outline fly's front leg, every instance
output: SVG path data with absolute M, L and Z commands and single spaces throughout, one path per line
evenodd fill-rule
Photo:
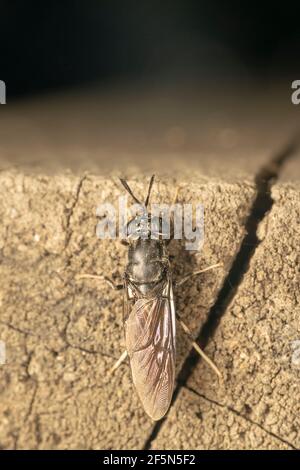
M 184 276 L 181 280 L 177 281 L 174 282 L 175 286 L 177 287 L 182 285 L 192 277 L 203 273 L 213 269 L 218 268 L 223 266 L 223 263 L 219 263 L 212 265 L 203 269 L 198 271 L 192 272 Z
M 105 276 L 89 274 L 81 274 L 76 276 L 76 280 L 85 279 L 97 279 L 106 283 L 113 289 L 116 290 L 121 290 L 124 288 L 123 284 L 117 284 L 112 280 L 109 278 Z
M 217 375 L 219 378 L 223 378 L 218 368 L 204 352 L 197 343 L 194 339 L 191 331 L 187 326 L 177 314 L 176 317 L 182 327 L 184 331 L 190 339 L 193 347 L 197 352 L 206 362 L 212 369 Z

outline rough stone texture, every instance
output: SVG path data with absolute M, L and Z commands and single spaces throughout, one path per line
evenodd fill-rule
M 111 378 L 107 372 L 123 349 L 122 310 L 122 294 L 94 280 L 75 281 L 76 274 L 86 272 L 110 275 L 117 280 L 121 278 L 126 258 L 126 248 L 117 240 L 100 241 L 95 237 L 96 209 L 99 202 L 108 200 L 114 203 L 122 189 L 111 181 L 97 176 L 88 175 L 80 179 L 70 173 L 60 177 L 42 176 L 26 176 L 18 172 L 1 172 L 2 247 L 1 270 L 1 338 L 7 344 L 7 364 L 1 367 L 2 390 L 1 401 L 1 445 L 5 448 L 122 448 L 141 448 L 153 425 L 141 408 L 132 387 L 128 367 L 124 365 Z M 203 201 L 207 212 L 205 245 L 200 257 L 192 256 L 174 242 L 170 252 L 176 254 L 175 273 L 179 275 L 219 261 L 221 252 L 224 268 L 206 274 L 186 284 L 178 295 L 177 304 L 182 316 L 196 333 L 203 322 L 234 256 L 244 232 L 243 226 L 255 193 L 254 184 L 240 184 L 214 181 L 190 185 L 180 192 L 179 201 Z M 159 198 L 164 201 L 172 199 L 175 186 L 169 187 L 168 181 L 158 180 Z M 191 346 L 178 331 L 178 365 Z M 133 183 L 141 194 L 142 183 Z M 224 230 L 217 230 L 221 223 Z
M 153 423 L 142 410 L 131 383 L 129 369 L 125 363 L 112 377 L 107 373 L 124 348 L 122 324 L 122 294 L 94 280 L 75 281 L 76 274 L 86 272 L 108 275 L 117 280 L 121 278 L 126 260 L 126 248 L 116 240 L 99 241 L 95 235 L 97 205 L 103 201 L 116 202 L 122 190 L 113 171 L 102 163 L 108 160 L 115 162 L 116 155 L 128 156 L 132 150 L 143 157 L 137 168 L 120 162 L 117 171 L 127 177 L 139 196 L 144 195 L 147 183 L 145 176 L 154 168 L 161 168 L 153 194 L 153 201 L 171 202 L 179 185 L 179 202 L 203 202 L 205 207 L 205 242 L 200 255 L 189 254 L 180 244 L 171 242 L 170 252 L 175 255 L 174 266 L 175 276 L 221 261 L 225 267 L 191 280 L 177 294 L 177 308 L 194 333 L 198 333 L 238 250 L 245 231 L 245 222 L 256 194 L 255 176 L 287 137 L 285 128 L 280 126 L 271 144 L 268 132 L 253 133 L 247 113 L 239 121 L 240 109 L 229 119 L 230 101 L 224 117 L 218 114 L 222 106 L 216 98 L 208 114 L 202 110 L 181 123 L 181 112 L 188 113 L 193 102 L 173 109 L 168 100 L 158 103 L 150 96 L 135 107 L 127 125 L 127 105 L 117 96 L 113 104 L 110 100 L 95 104 L 94 97 L 74 103 L 72 96 L 61 105 L 60 98 L 6 107 L 4 120 L 1 116 L 0 229 L 0 339 L 6 343 L 7 363 L 0 366 L 0 447 L 5 448 L 69 448 L 142 449 L 153 428 Z M 208 350 L 224 373 L 226 386 L 238 387 L 241 360 L 246 369 L 254 362 L 259 350 L 256 346 L 251 359 L 233 355 L 234 347 L 222 339 L 215 353 L 212 343 Z M 175 433 L 182 448 L 189 448 L 189 442 L 180 437 L 184 420 L 176 424 L 177 406 L 192 419 L 193 413 L 182 408 L 182 401 L 178 398 L 154 446 L 171 447 L 170 437 Z M 257 429 L 236 414 L 233 421 L 246 434 L 242 445 L 276 447 L 278 440 Z M 219 401 L 215 379 L 205 365 L 199 372 L 201 391 L 206 395 L 205 385 Z M 178 329 L 178 370 L 191 347 Z M 230 446 L 230 438 L 220 436 L 202 442 L 200 433 L 198 446 Z M 208 428 L 213 431 L 216 413 L 206 401 Z M 251 351 L 251 330 L 246 322 L 240 336 L 250 335 L 241 344 Z M 244 294 L 246 304 L 255 300 L 251 278 Z M 220 420 L 228 430 L 227 420 L 233 420 L 232 413 L 225 409 L 219 411 Z M 232 313 L 232 325 L 228 329 L 238 347 L 236 320 Z M 258 302 L 268 285 L 260 280 L 257 290 Z M 258 270 L 265 280 L 265 262 L 271 259 L 267 253 Z M 161 157 L 172 156 L 172 165 L 162 165 Z M 192 399 L 194 410 L 199 400 L 189 392 L 187 403 Z M 270 360 L 261 373 L 263 377 L 274 365 Z M 293 277 L 285 286 L 286 291 L 294 289 Z M 56 170 L 51 173 L 49 161 L 56 159 Z M 286 380 L 296 372 L 285 367 Z M 249 320 L 255 327 L 259 309 Z M 282 307 L 292 309 L 294 304 L 286 302 L 287 293 Z M 269 344 L 264 340 L 264 355 L 269 354 Z M 289 426 L 286 439 L 295 441 Z M 199 389 L 195 376 L 190 386 Z M 196 422 L 185 421 L 187 426 L 197 426 Z M 239 392 L 241 403 L 246 396 Z M 285 318 L 283 311 L 278 327 Z M 285 243 L 280 233 L 278 242 Z M 224 397 L 220 387 L 220 403 Z M 166 112 L 160 111 L 167 102 Z M 266 247 L 272 249 L 272 239 Z M 294 266 L 292 258 L 287 266 Z M 274 347 L 280 348 L 280 339 Z
M 258 448 L 262 450 L 283 449 L 290 449 L 289 445 L 280 441 L 262 428 L 241 416 L 235 410 L 227 408 L 217 403 L 213 403 L 185 388 L 180 391 L 180 398 L 168 417 L 167 424 L 163 426 L 157 439 L 153 442 L 152 449 L 167 450 L 189 449 L 196 450 L 244 450 Z
M 202 397 L 197 400 L 195 396 L 183 391 L 170 415 L 152 445 L 156 448 L 167 448 L 172 445 L 182 448 L 193 448 L 196 441 L 199 448 L 215 447 L 215 441 L 220 448 L 241 448 L 262 449 L 271 447 L 275 449 L 287 448 L 300 448 L 300 414 L 299 401 L 300 383 L 299 348 L 300 342 L 299 303 L 300 299 L 299 252 L 300 186 L 299 160 L 295 159 L 286 166 L 278 183 L 273 186 L 272 193 L 274 204 L 270 212 L 259 226 L 258 233 L 260 243 L 251 261 L 250 266 L 233 300 L 225 313 L 217 330 L 206 351 L 219 367 L 223 376 L 223 381 L 220 385 L 213 373 L 202 363 L 195 369 L 187 385 L 190 390 Z M 205 425 L 197 427 L 191 440 L 189 431 L 196 416 L 202 414 Z M 179 430 L 177 422 L 188 408 L 188 417 Z M 216 414 L 223 416 L 212 421 L 204 418 Z M 224 413 L 231 416 L 232 426 L 223 417 Z M 175 443 L 171 439 L 175 434 Z M 257 437 L 253 439 L 253 431 Z

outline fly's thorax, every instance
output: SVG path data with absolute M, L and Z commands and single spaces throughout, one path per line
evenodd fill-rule
M 158 240 L 144 240 L 140 239 L 131 243 L 128 254 L 128 263 L 126 271 L 127 274 L 132 281 L 138 284 L 155 284 L 162 280 L 165 275 L 166 269 L 166 253 L 164 243 Z

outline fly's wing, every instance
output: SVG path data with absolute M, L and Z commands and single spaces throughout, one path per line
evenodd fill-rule
M 143 298 L 137 299 L 125 323 L 125 329 L 126 347 L 130 360 L 133 381 L 141 401 L 146 412 L 152 419 L 157 420 L 161 419 L 168 410 L 172 397 L 174 387 L 175 373 L 175 313 L 172 288 L 170 280 L 166 287 L 167 296 L 150 299 Z

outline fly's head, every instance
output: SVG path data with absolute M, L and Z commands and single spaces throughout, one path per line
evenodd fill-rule
M 145 210 L 142 214 L 135 216 L 127 225 L 127 235 L 130 239 L 134 240 L 141 239 L 158 239 L 162 236 L 162 232 L 163 222 L 161 217 L 153 216 Z
M 161 217 L 153 217 L 147 209 L 150 199 L 151 190 L 154 182 L 154 175 L 152 175 L 149 184 L 147 195 L 145 200 L 142 204 L 139 200 L 133 193 L 126 180 L 119 178 L 122 184 L 126 190 L 131 196 L 134 201 L 138 206 L 140 213 L 137 213 L 134 218 L 129 221 L 126 228 L 127 237 L 132 240 L 145 239 L 159 239 L 163 232 L 162 227 L 163 225 Z
M 145 210 L 142 214 L 138 214 L 128 223 L 127 228 L 127 234 L 129 238 L 133 240 L 142 239 L 146 239 L 150 238 L 151 234 L 151 216 Z

